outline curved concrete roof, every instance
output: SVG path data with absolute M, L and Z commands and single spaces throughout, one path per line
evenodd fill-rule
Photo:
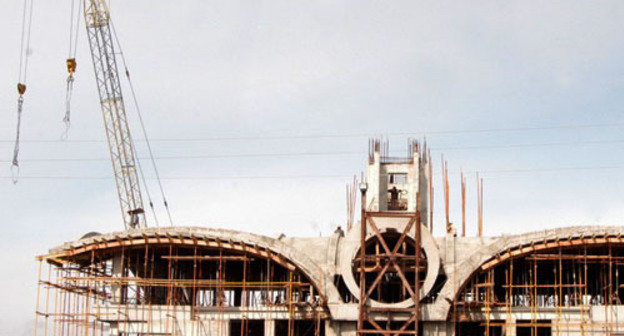
M 479 249 L 471 255 L 458 262 L 455 275 L 450 277 L 440 292 L 436 301 L 429 310 L 429 317 L 436 320 L 445 319 L 448 315 L 451 303 L 469 278 L 473 274 L 484 267 L 492 267 L 505 258 L 505 254 L 516 256 L 522 255 L 543 249 L 547 249 L 556 247 L 563 242 L 577 242 L 566 246 L 576 246 L 602 244 L 609 242 L 624 243 L 624 227 L 616 226 L 577 226 L 536 231 L 518 235 L 502 236 L 494 240 L 489 244 Z
M 331 239 L 314 241 L 312 245 L 304 239 L 291 238 L 287 239 L 277 239 L 261 235 L 224 229 L 216 229 L 196 227 L 168 227 L 166 228 L 152 228 L 91 235 L 52 249 L 50 253 L 39 258 L 53 260 L 57 258 L 61 259 L 96 249 L 112 248 L 116 246 L 130 246 L 148 243 L 165 243 L 169 242 L 229 248 L 241 250 L 244 246 L 255 247 L 267 256 L 273 258 L 281 258 L 278 262 L 296 267 L 306 274 L 327 299 L 330 315 L 340 314 L 339 308 L 341 300 L 336 287 L 333 283 L 333 275 L 336 270 L 330 266 L 333 261 L 331 256 L 311 258 L 305 252 L 318 251 L 325 245 L 335 253 L 336 248 L 345 248 L 338 246 L 338 241 L 331 243 Z M 624 243 L 624 227 L 616 226 L 581 226 L 545 230 L 516 235 L 508 235 L 480 240 L 484 244 L 468 253 L 457 255 L 457 264 L 453 266 L 446 265 L 448 279 L 434 303 L 423 305 L 422 316 L 428 320 L 446 320 L 452 303 L 456 295 L 474 273 L 494 266 L 510 257 L 515 257 L 541 250 L 562 246 L 569 247 L 610 243 Z M 455 241 L 460 242 L 462 238 L 456 236 Z
M 250 246 L 269 251 L 277 257 L 281 257 L 302 271 L 322 293 L 330 303 L 340 299 L 339 294 L 328 273 L 314 261 L 300 250 L 278 239 L 256 234 L 225 229 L 218 229 L 198 227 L 166 227 L 164 228 L 157 228 L 135 229 L 104 234 L 90 234 L 78 240 L 66 243 L 50 250 L 50 253 L 39 257 L 41 259 L 49 259 L 62 258 L 80 254 L 93 249 L 104 249 L 119 246 L 126 246 L 141 245 L 147 243 L 166 243 L 170 241 L 177 243 L 216 246 L 220 245 L 230 249 L 239 246 Z

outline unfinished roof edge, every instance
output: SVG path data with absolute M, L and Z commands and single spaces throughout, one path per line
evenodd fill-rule
M 220 238 L 241 242 L 246 241 L 240 238 L 246 236 L 253 237 L 252 241 L 260 240 L 269 243 L 281 243 L 286 245 L 282 239 L 272 237 L 250 232 L 227 229 L 192 226 L 193 227 L 168 227 L 133 229 L 106 233 L 97 233 L 91 232 L 90 236 L 67 242 L 50 249 L 48 254 L 39 255 L 39 257 L 55 254 L 82 246 L 99 242 L 130 238 L 140 238 L 146 235 L 159 235 L 164 236 L 183 235 L 189 238 L 199 238 L 198 235 Z M 590 225 L 586 226 L 579 225 L 568 227 L 561 227 L 531 231 L 525 233 L 483 237 L 485 239 L 496 241 L 505 240 L 516 245 L 528 244 L 534 241 L 540 241 L 556 239 L 565 239 L 579 237 L 591 237 L 605 235 L 612 236 L 616 234 L 624 235 L 624 227 L 611 225 Z M 288 240 L 309 239 L 328 239 L 332 236 L 323 236 L 319 237 L 288 237 Z M 467 240 L 478 239 L 478 237 L 455 237 L 460 240 Z

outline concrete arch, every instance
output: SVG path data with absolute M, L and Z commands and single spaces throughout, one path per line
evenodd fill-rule
M 338 267 L 344 279 L 346 286 L 354 297 L 359 297 L 359 285 L 356 281 L 352 271 L 353 261 L 356 257 L 356 255 L 360 248 L 360 232 L 359 228 L 355 228 L 348 232 L 348 239 L 352 244 L 343 244 L 341 251 L 342 255 Z M 428 229 L 423 225 L 421 225 L 421 247 L 425 253 L 428 265 L 424 283 L 420 291 L 420 296 L 423 297 L 427 296 L 431 290 L 439 273 L 440 267 L 440 259 L 439 250 L 433 237 Z M 371 299 L 369 302 L 372 307 L 397 308 L 407 308 L 413 306 L 413 301 L 409 299 L 400 302 L 392 303 L 383 303 Z M 380 221 L 378 224 L 382 233 L 392 227 Z M 368 231 L 366 240 L 373 238 L 376 233 Z
M 588 227 L 571 227 L 532 232 L 515 236 L 502 236 L 477 251 L 456 266 L 456 271 L 453 277 L 449 279 L 440 292 L 433 308 L 430 312 L 430 318 L 437 320 L 444 320 L 448 317 L 452 303 L 473 274 L 493 267 L 512 257 L 517 257 L 544 250 L 560 247 L 596 246 L 611 243 L 624 244 L 624 227 L 616 227 L 586 226 Z
M 165 228 L 155 228 L 137 229 L 96 235 L 90 234 L 76 241 L 66 243 L 50 250 L 49 254 L 39 256 L 38 259 L 53 262 L 61 262 L 64 258 L 74 257 L 95 250 L 137 246 L 148 244 L 165 244 L 169 243 L 211 247 L 220 247 L 233 250 L 244 250 L 262 257 L 269 258 L 287 268 L 292 269 L 296 268 L 303 273 L 329 302 L 339 301 L 339 294 L 329 275 L 309 257 L 293 247 L 277 239 L 251 233 L 230 230 L 195 227 L 169 227 Z

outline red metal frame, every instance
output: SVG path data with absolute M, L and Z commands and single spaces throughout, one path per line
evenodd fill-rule
M 366 193 L 365 190 L 362 194 L 362 201 L 360 247 L 359 257 L 354 261 L 359 273 L 360 296 L 359 300 L 358 329 L 358 335 L 418 335 L 420 304 L 420 291 L 421 253 L 420 245 L 421 239 L 421 232 L 420 211 L 412 212 L 367 212 L 365 208 L 366 202 Z M 371 307 L 370 302 L 372 293 L 383 277 L 390 270 L 396 272 L 413 302 L 412 306 L 405 308 Z M 374 218 L 400 218 L 407 219 L 407 223 L 402 223 L 396 228 L 402 232 L 394 247 L 389 246 L 376 223 Z M 380 261 L 381 268 L 372 284 L 366 289 L 366 262 L 371 260 Z M 370 228 L 383 248 L 382 253 L 368 254 L 366 247 L 367 233 Z M 399 253 L 399 249 L 408 237 L 413 238 L 415 245 L 415 255 L 410 255 Z M 405 261 L 412 262 L 415 267 L 414 278 L 411 283 L 407 278 L 401 264 L 405 265 Z M 394 325 L 394 319 L 403 321 Z

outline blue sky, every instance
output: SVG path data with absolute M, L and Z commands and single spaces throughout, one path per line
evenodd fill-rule
M 271 235 L 325 235 L 345 221 L 344 184 L 364 169 L 367 136 L 388 135 L 393 151 L 402 151 L 408 135 L 427 138 L 438 170 L 442 151 L 451 169 L 453 220 L 459 222 L 459 169 L 469 172 L 469 234 L 475 234 L 474 171 L 481 171 L 485 180 L 485 234 L 494 235 L 570 225 L 620 225 L 624 216 L 623 147 L 624 65 L 624 3 L 616 1 L 475 1 L 427 2 L 401 1 L 317 1 L 304 3 L 288 1 L 194 1 L 160 2 L 133 0 L 112 2 L 113 16 L 134 82 L 150 137 L 177 141 L 153 141 L 156 157 L 242 155 L 228 158 L 166 159 L 157 160 L 176 225 L 225 227 Z M 79 31 L 78 64 L 69 141 L 60 143 L 64 102 L 70 1 L 53 2 L 35 1 L 28 89 L 24 114 L 21 173 L 24 178 L 14 186 L 8 178 L 14 130 L 21 2 L 2 0 L 0 34 L 2 38 L 0 103 L 4 106 L 0 140 L 4 173 L 0 173 L 0 231 L 6 246 L 0 259 L 7 268 L 1 281 L 10 304 L 0 308 L 0 333 L 28 334 L 32 317 L 36 271 L 35 255 L 90 231 L 108 232 L 122 227 L 112 179 L 75 179 L 79 177 L 110 177 L 111 171 L 84 30 Z M 345 154 L 302 156 L 244 156 L 250 154 L 299 153 L 336 152 Z M 436 227 L 441 230 L 442 202 L 437 192 Z M 135 137 L 140 137 L 135 110 L 128 109 Z M 148 180 L 154 200 L 160 203 L 155 180 Z M 83 158 L 102 160 L 46 162 L 37 159 L 78 159 Z M 137 143 L 141 158 L 147 155 L 143 142 Z M 163 208 L 158 207 L 160 222 L 165 222 Z M 68 176 L 74 179 L 27 178 Z M 323 137 L 292 138 L 303 134 Z

